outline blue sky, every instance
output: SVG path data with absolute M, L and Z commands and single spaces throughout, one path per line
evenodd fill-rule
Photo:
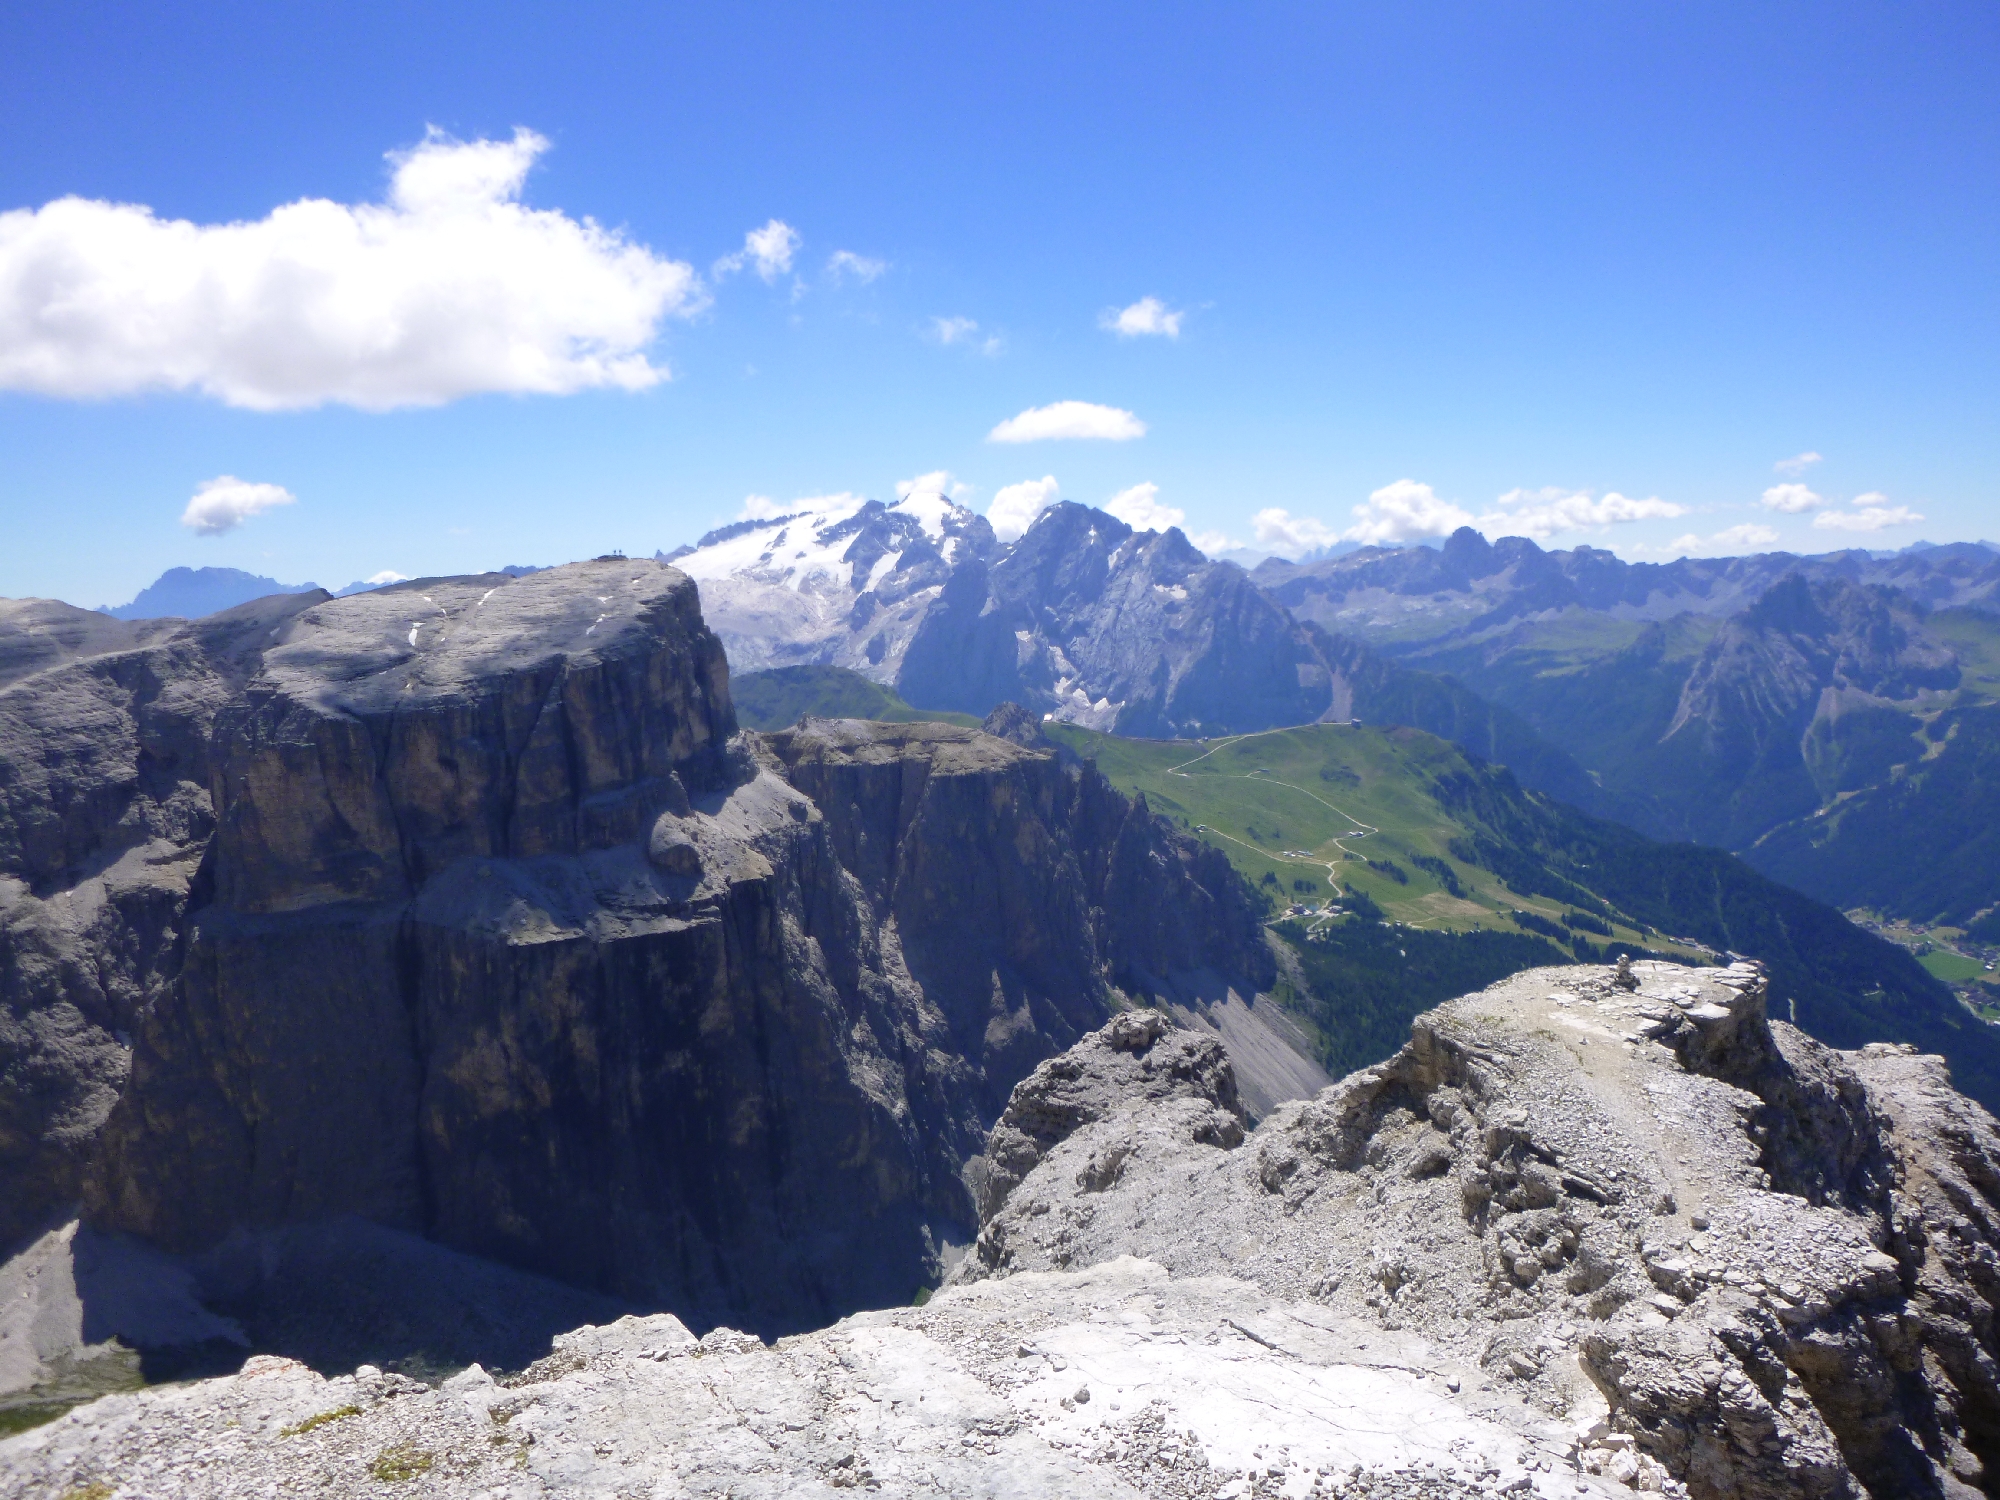
M 2000 9 L 1982 1 L 1928 5 L 430 6 L 11 7 L 0 23 L 1 594 L 118 602 L 170 564 L 222 564 L 326 584 L 675 546 L 762 498 L 871 493 L 941 470 L 983 511 L 1003 487 L 1051 476 L 1064 497 L 1183 517 L 1189 533 L 1292 549 L 1337 535 L 1417 538 L 1457 519 L 1645 556 L 1999 535 Z M 393 154 L 418 152 L 451 196 L 495 162 L 528 166 L 518 204 L 487 183 L 494 234 L 395 219 L 374 261 L 341 262 L 343 225 L 387 222 Z M 989 442 L 997 423 L 1063 400 L 1134 414 L 1144 436 Z M 183 524 L 198 488 L 225 475 L 293 497 L 264 509 L 220 489 L 224 530 Z M 328 267 L 338 337 L 283 300 L 299 263 Z M 1105 318 L 1149 297 L 1178 331 L 1119 335 Z M 270 229 L 273 209 L 324 199 L 320 228 Z M 777 221 L 789 268 L 746 252 L 746 234 Z M 386 274 L 404 297 L 372 306 Z

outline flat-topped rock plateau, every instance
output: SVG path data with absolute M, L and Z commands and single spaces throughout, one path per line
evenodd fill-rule
M 721 1327 L 700 1338 L 664 1314 L 576 1329 L 534 1366 L 503 1379 L 473 1367 L 434 1387 L 367 1368 L 328 1380 L 296 1362 L 260 1357 L 234 1377 L 108 1398 L 0 1446 L 0 1489 L 25 1495 L 437 1494 L 450 1496 L 1061 1495 L 1231 1497 L 1671 1494 L 1703 1498 L 1982 1494 L 1996 1426 L 1992 1324 L 2000 1131 L 1928 1058 L 1881 1046 L 1838 1053 L 1767 1017 L 1759 971 L 1644 964 L 1535 970 L 1420 1016 L 1403 1051 L 1249 1127 L 1221 1045 L 1150 1010 L 1125 1011 L 1020 1081 L 970 1172 L 984 1221 L 976 1246 L 925 1306 L 864 1313 L 771 1343 Z
M 1254 905 L 1224 860 L 1051 748 L 944 725 L 815 720 L 766 737 L 737 731 L 722 650 L 685 575 L 652 561 L 605 558 L 527 575 L 423 580 L 338 600 L 319 592 L 265 600 L 200 621 L 127 626 L 40 603 L 0 615 L 0 1238 L 62 1261 L 113 1236 L 183 1260 L 205 1297 L 267 1305 L 243 1268 L 300 1261 L 302 1227 L 357 1220 L 633 1305 L 770 1333 L 820 1326 L 853 1309 L 909 1301 L 979 1229 L 962 1170 L 1021 1076 L 1158 986 L 1254 996 L 1273 971 Z M 30 1375 L 58 1349 L 40 1333 L 0 1361 Z M 138 1335 L 88 1315 L 85 1342 Z

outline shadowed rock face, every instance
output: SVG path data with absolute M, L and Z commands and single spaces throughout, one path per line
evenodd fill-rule
M 138 808 L 185 807 L 163 847 L 177 876 L 129 1001 L 78 1028 L 78 1046 L 38 1053 L 42 1072 L 85 1099 L 8 1164 L 43 1210 L 83 1190 L 92 1222 L 186 1252 L 251 1229 L 351 1214 L 690 1317 L 782 1330 L 910 1295 L 977 1226 L 961 1170 L 1017 1079 L 1110 1014 L 1118 995 L 1185 969 L 1267 979 L 1268 960 L 1248 897 L 1221 860 L 1052 752 L 943 726 L 814 721 L 769 739 L 735 734 L 724 659 L 687 578 L 654 562 L 605 559 L 523 577 L 431 580 L 340 600 L 285 601 L 207 645 L 171 636 L 187 658 L 92 658 L 24 678 L 0 702 L 23 711 L 20 743 L 59 744 L 45 680 L 152 672 L 166 700 L 195 693 L 203 712 L 179 723 L 180 776 L 152 802 L 133 799 L 148 774 L 131 713 L 97 727 L 97 762 L 76 746 L 66 799 L 13 772 L 14 823 L 54 902 L 74 901 L 90 833 Z M 59 969 L 100 969 L 134 928 L 124 919 L 103 930 L 62 928 Z M 25 1119 L 36 1096 L 12 1073 L 0 1103 Z M 23 1030 L 54 1027 L 50 1005 L 23 1007 Z M 125 782 L 96 773 L 125 754 Z
M 256 669 L 261 650 L 297 612 L 324 594 L 260 600 L 201 621 L 130 625 L 43 600 L 0 607 L 0 1244 L 18 1241 L 79 1195 L 84 1164 L 130 1069 L 129 1036 L 141 1014 L 164 996 L 183 962 L 187 910 L 204 885 L 203 861 L 214 827 L 208 788 L 212 723 Z

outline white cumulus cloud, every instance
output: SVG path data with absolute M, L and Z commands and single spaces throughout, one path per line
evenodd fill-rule
M 1372 492 L 1365 503 L 1354 508 L 1355 523 L 1341 531 L 1318 519 L 1274 507 L 1257 511 L 1252 522 L 1257 545 L 1294 558 L 1341 541 L 1372 545 L 1401 544 L 1446 537 L 1462 526 L 1473 526 L 1491 535 L 1512 534 L 1544 540 L 1569 531 L 1602 531 L 1616 525 L 1685 515 L 1688 507 L 1656 497 L 1630 497 L 1614 491 L 1600 497 L 1589 491 L 1550 487 L 1509 490 L 1486 513 L 1477 516 L 1458 503 L 1439 497 L 1430 485 L 1405 477 Z
M 1295 558 L 1331 545 L 1340 540 L 1339 531 L 1314 517 L 1291 515 L 1287 509 L 1272 507 L 1259 510 L 1252 518 L 1253 534 L 1257 545 L 1283 556 Z
M 728 275 L 749 265 L 764 282 L 773 283 L 779 275 L 791 272 L 794 255 L 802 240 L 798 232 L 783 221 L 773 218 L 761 227 L 747 232 L 743 249 L 716 261 L 712 270 L 719 277 Z
M 1403 478 L 1372 492 L 1367 501 L 1353 509 L 1358 522 L 1342 534 L 1344 539 L 1369 544 L 1414 541 L 1445 536 L 1476 519 L 1463 508 L 1437 497 L 1430 485 Z
M 1145 435 L 1147 425 L 1130 411 L 1092 403 L 1070 400 L 1028 409 L 994 426 L 986 441 L 998 443 L 1020 443 L 1059 439 L 1132 440 Z
M 955 500 L 972 493 L 972 486 L 960 481 L 950 471 L 936 470 L 897 482 L 894 488 L 899 499 L 915 494 L 935 494 Z
M 1797 476 L 1801 475 L 1810 467 L 1823 461 L 1823 456 L 1815 451 L 1806 451 L 1772 464 L 1775 472 Z
M 1105 511 L 1139 531 L 1163 532 L 1172 527 L 1182 526 L 1186 518 L 1182 509 L 1161 503 L 1158 498 L 1159 485 L 1149 482 L 1143 482 L 1118 492 L 1103 505 Z
M 997 490 L 987 512 L 988 520 L 1000 542 L 1012 541 L 1025 533 L 1038 514 L 1059 499 L 1057 480 L 1052 474 L 1037 480 L 1028 480 L 1004 486 Z
M 1107 309 L 1100 315 L 1099 326 L 1124 338 L 1148 336 L 1162 336 L 1176 340 L 1185 315 L 1184 311 L 1169 310 L 1158 298 L 1148 296 L 1122 309 Z
M 1803 483 L 1791 482 L 1770 486 L 1763 492 L 1762 503 L 1766 508 L 1785 514 L 1801 514 L 1824 505 L 1826 501 Z
M 1553 486 L 1532 490 L 1516 488 L 1499 496 L 1496 509 L 1479 518 L 1478 526 L 1542 540 L 1573 530 L 1606 530 L 1609 526 L 1645 520 L 1675 518 L 1688 513 L 1685 506 L 1655 497 L 1631 498 L 1614 491 L 1597 498 L 1589 491 L 1567 491 Z
M 336 402 L 371 410 L 438 404 L 481 392 L 560 394 L 596 387 L 642 390 L 668 378 L 643 352 L 667 316 L 698 311 L 705 297 L 692 267 L 663 257 L 594 222 L 519 202 L 524 179 L 549 142 L 524 128 L 510 140 L 460 142 L 434 132 L 413 150 L 390 154 L 393 171 L 386 203 L 348 205 L 312 198 L 283 205 L 258 221 L 208 225 L 160 218 L 146 207 L 73 197 L 0 214 L 0 388 L 68 398 L 98 398 L 152 390 L 199 391 L 238 407 L 279 411 Z
M 876 280 L 888 270 L 888 264 L 885 260 L 865 256 L 846 250 L 836 250 L 829 259 L 827 266 L 828 274 L 838 283 L 850 277 L 864 285 Z
M 370 576 L 364 581 L 371 587 L 379 587 L 407 580 L 407 576 L 393 570 L 384 569 Z
M 1828 509 L 1815 516 L 1813 525 L 1817 528 L 1864 532 L 1870 532 L 1923 521 L 1925 517 L 1903 505 L 1889 505 L 1887 496 L 1878 492 L 1869 492 L 1854 497 L 1851 509 L 1844 511 Z
M 201 535 L 217 535 L 233 530 L 248 518 L 270 509 L 295 503 L 295 497 L 287 489 L 274 484 L 245 481 L 230 475 L 222 475 L 201 484 L 187 504 L 180 519 L 181 525 Z
M 1641 554 L 1655 552 L 1669 558 L 1688 556 L 1733 556 L 1767 548 L 1778 541 L 1779 533 L 1769 526 L 1757 523 L 1744 523 L 1724 529 L 1706 537 L 1688 533 L 1658 548 L 1641 545 L 1629 550 Z

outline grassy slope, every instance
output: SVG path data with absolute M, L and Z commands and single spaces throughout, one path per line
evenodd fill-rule
M 2000 620 L 1989 614 L 1965 609 L 1952 609 L 1935 612 L 1926 621 L 1927 631 L 1948 643 L 1958 656 L 1962 667 L 1961 691 L 1962 701 L 1992 701 L 2000 698 Z
M 946 711 L 923 711 L 912 708 L 891 689 L 847 669 L 831 666 L 796 666 L 733 676 L 730 689 L 741 725 L 762 731 L 789 728 L 803 716 L 864 719 L 891 722 L 939 721 L 975 727 L 981 722 L 977 717 Z
M 1558 920 L 1571 905 L 1549 895 L 1511 888 L 1498 873 L 1453 851 L 1477 830 L 1442 807 L 1427 788 L 1438 774 L 1470 764 L 1453 744 L 1418 731 L 1339 725 L 1303 726 L 1203 745 L 1115 738 L 1064 725 L 1048 725 L 1050 734 L 1091 759 L 1121 789 L 1144 792 L 1153 808 L 1204 830 L 1254 886 L 1287 899 L 1325 899 L 1335 881 L 1362 891 L 1393 920 L 1430 931 L 1519 931 L 1507 913 L 1522 908 Z M 1414 863 L 1418 856 L 1441 861 L 1452 870 L 1463 895 L 1453 897 L 1436 874 Z M 1615 924 L 1614 938 L 1634 945 L 1663 943 L 1628 924 Z M 1368 862 L 1393 864 L 1406 878 L 1401 882 Z
M 1520 933 L 1504 912 L 1608 909 L 1619 945 L 1676 950 L 1643 926 L 1758 957 L 1771 966 L 1774 1011 L 1838 1047 L 1873 1040 L 1907 1041 L 1950 1058 L 1958 1086 L 1990 1106 L 2000 1104 L 2000 1037 L 1973 1019 L 1909 953 L 1857 928 L 1837 912 L 1766 878 L 1725 852 L 1683 844 L 1660 844 L 1521 789 L 1505 769 L 1473 761 L 1449 743 L 1410 729 L 1321 725 L 1197 745 L 1117 739 L 1056 725 L 1051 733 L 1090 759 L 1121 789 L 1144 792 L 1155 809 L 1199 826 L 1261 890 L 1269 873 L 1290 897 L 1293 880 L 1342 881 L 1378 903 L 1388 917 L 1429 933 Z M 1345 984 L 1342 1004 L 1313 1017 L 1325 1038 L 1381 1026 L 1358 1009 L 1356 984 Z M 1442 859 L 1465 894 L 1453 898 L 1415 857 Z M 1361 988 L 1380 996 L 1386 956 L 1372 955 L 1377 977 Z M 1428 988 L 1412 980 L 1404 1020 Z M 1396 866 L 1405 882 L 1368 866 L 1368 859 Z

